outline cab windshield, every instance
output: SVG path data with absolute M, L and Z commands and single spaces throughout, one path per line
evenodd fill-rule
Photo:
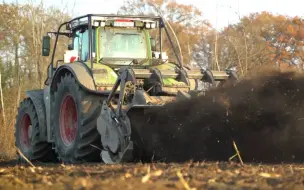
M 105 28 L 101 28 L 100 33 L 100 58 L 112 64 L 127 64 L 134 59 L 138 60 L 147 58 L 147 47 L 145 33 L 141 30 L 133 29 Z

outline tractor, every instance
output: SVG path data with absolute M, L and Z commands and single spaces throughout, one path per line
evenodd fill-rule
M 184 66 L 171 37 L 167 22 L 160 16 L 137 16 L 119 15 L 90 14 L 81 16 L 60 24 L 56 32 L 49 32 L 42 38 L 42 56 L 51 56 L 51 60 L 47 70 L 47 76 L 43 89 L 31 90 L 26 92 L 27 96 L 20 104 L 16 118 L 15 130 L 16 146 L 26 158 L 32 161 L 58 161 L 66 163 L 98 162 L 102 161 L 107 164 L 130 162 L 140 159 L 139 152 L 145 147 L 140 147 L 138 128 L 136 124 L 140 118 L 140 114 L 152 107 L 160 107 L 171 102 L 178 101 L 179 97 L 188 98 L 197 92 L 197 84 L 201 81 L 213 84 L 217 82 L 223 83 L 237 80 L 237 75 L 233 69 L 228 69 L 221 71 L 213 71 L 202 68 L 191 68 Z M 165 35 L 174 53 L 175 61 L 171 61 L 162 47 Z M 59 36 L 69 39 L 64 52 L 58 50 Z M 53 43 L 53 50 L 51 53 L 51 43 Z M 19 155 L 20 160 L 25 159 Z M 157 38 L 152 37 L 152 32 Z M 61 59 L 55 60 L 56 56 Z

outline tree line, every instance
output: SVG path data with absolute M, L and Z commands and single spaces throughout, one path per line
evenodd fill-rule
M 16 112 L 20 102 L 25 95 L 25 91 L 28 89 L 32 89 L 43 88 L 43 84 L 46 77 L 46 70 L 49 63 L 50 59 L 41 56 L 42 36 L 46 34 L 47 31 L 55 31 L 60 23 L 71 18 L 69 14 L 65 13 L 63 9 L 52 7 L 45 8 L 43 3 L 37 4 L 30 4 L 2 3 L 0 6 L 0 86 L 0 111 L 1 115 L 0 120 L 1 131 L 0 136 L 0 149 L 4 152 L 9 152 L 13 151 L 14 143 L 14 127 Z

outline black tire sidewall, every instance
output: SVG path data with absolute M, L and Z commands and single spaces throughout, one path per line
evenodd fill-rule
M 82 115 L 81 113 L 82 107 L 81 103 L 82 99 L 82 93 L 79 86 L 71 75 L 67 76 L 67 74 L 61 81 L 58 85 L 58 88 L 54 95 L 55 95 L 55 98 L 53 103 L 53 107 L 52 112 L 53 110 L 53 115 L 52 119 L 54 128 L 54 140 L 57 152 L 59 155 L 64 155 L 64 158 L 59 158 L 64 160 L 65 161 L 72 161 L 73 159 L 74 152 L 76 151 L 77 147 L 77 141 L 79 141 L 80 137 L 79 132 L 81 125 L 80 123 Z M 68 93 L 73 99 L 75 104 L 76 104 L 77 118 L 78 119 L 77 123 L 78 123 L 77 127 L 76 138 L 73 143 L 69 146 L 65 145 L 61 138 L 60 129 L 60 110 L 62 102 L 64 98 Z

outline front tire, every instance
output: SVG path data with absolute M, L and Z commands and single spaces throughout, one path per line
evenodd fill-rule
M 94 162 L 100 161 L 100 137 L 96 126 L 101 107 L 98 98 L 88 93 L 80 87 L 74 77 L 70 74 L 66 74 L 60 81 L 57 85 L 57 90 L 54 94 L 54 100 L 52 106 L 53 113 L 52 115 L 52 119 L 54 130 L 54 136 L 55 150 L 58 155 L 59 160 L 68 163 Z
M 25 157 L 31 161 L 53 161 L 55 157 L 54 151 L 52 149 L 50 144 L 46 142 L 39 140 L 39 122 L 37 112 L 35 108 L 33 103 L 30 98 L 26 98 L 21 102 L 18 110 L 18 114 L 16 118 L 15 131 L 15 145 L 21 152 Z M 24 158 L 18 154 L 18 161 L 24 161 Z

